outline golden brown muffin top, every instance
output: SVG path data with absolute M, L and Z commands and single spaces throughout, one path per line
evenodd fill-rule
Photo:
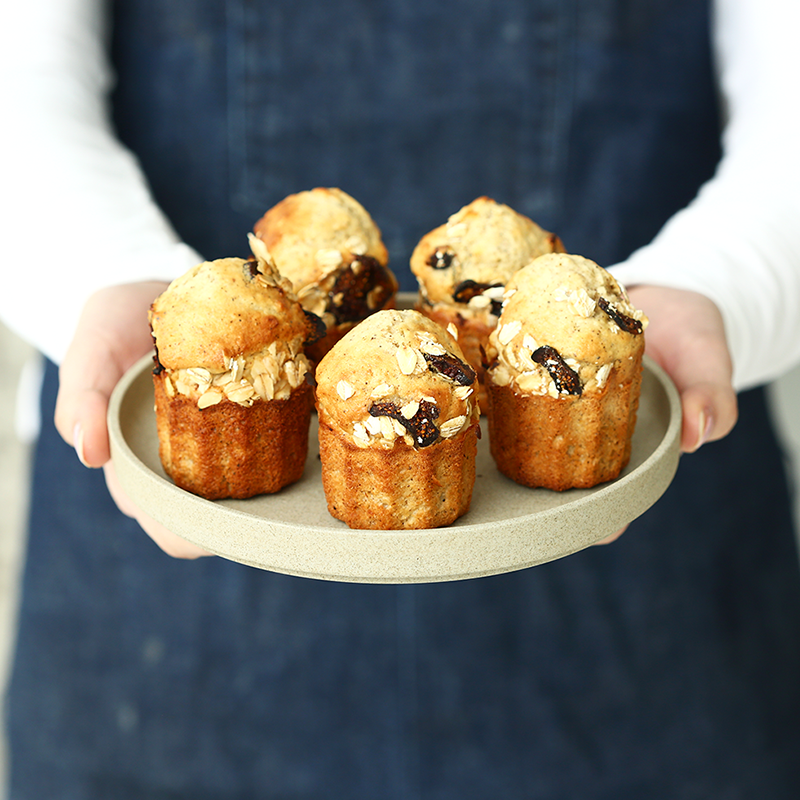
M 421 295 L 429 303 L 456 304 L 477 311 L 486 310 L 494 299 L 498 312 L 502 288 L 516 271 L 538 256 L 546 253 L 563 251 L 563 246 L 557 236 L 544 230 L 529 218 L 487 197 L 480 197 L 448 218 L 447 222 L 426 234 L 419 242 L 412 254 L 410 265 L 419 282 Z
M 475 376 L 453 336 L 439 325 L 413 310 L 384 310 L 376 313 L 354 328 L 329 351 L 316 368 L 317 406 L 321 419 L 333 425 L 360 446 L 392 447 L 399 438 L 410 446 L 423 447 L 456 435 L 477 419 L 478 411 L 474 396 Z
M 328 326 L 340 321 L 355 321 L 384 306 L 397 290 L 397 280 L 388 267 L 388 252 L 382 240 L 380 230 L 364 207 L 340 188 L 318 188 L 290 195 L 270 209 L 254 226 L 255 235 L 265 243 L 280 272 L 291 280 L 304 307 L 320 316 L 327 313 L 340 316 L 344 319 L 325 319 Z M 335 295 L 348 296 L 348 303 L 356 302 L 364 308 L 336 307 Z
M 279 276 L 272 265 L 262 257 L 254 259 L 226 258 L 199 264 L 174 281 L 152 304 L 149 316 L 160 365 L 171 370 L 202 368 L 215 373 L 229 371 L 231 362 L 264 351 L 271 343 L 292 344 L 292 349 L 301 349 L 303 341 L 310 337 L 313 327 L 287 281 Z
M 515 274 L 507 285 L 502 313 L 497 326 L 490 336 L 487 355 L 490 361 L 497 360 L 490 370 L 493 381 L 503 386 L 511 382 L 521 391 L 536 394 L 574 394 L 602 389 L 612 366 L 643 348 L 643 332 L 647 324 L 646 316 L 631 305 L 623 288 L 609 272 L 590 260 L 577 255 L 549 254 L 541 256 Z

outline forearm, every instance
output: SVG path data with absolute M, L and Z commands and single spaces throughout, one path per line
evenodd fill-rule
M 4 127 L 2 154 L 3 183 L 12 202 L 4 214 L 5 287 L 0 296 L 0 315 L 9 326 L 53 359 L 60 363 L 87 298 L 105 285 L 152 279 L 171 279 L 199 261 L 199 255 L 183 244 L 155 204 L 135 158 L 117 140 L 109 122 L 107 95 L 113 82 L 105 51 L 105 3 L 98 0 L 32 0 L 9 7 L 2 51 L 3 96 L 11 124 Z

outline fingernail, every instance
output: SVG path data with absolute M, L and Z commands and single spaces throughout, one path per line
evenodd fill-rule
M 84 466 L 89 467 L 84 455 L 84 432 L 79 421 L 74 427 L 73 438 L 73 444 L 77 455 L 79 459 Z
M 700 412 L 698 428 L 699 428 L 699 436 L 693 451 L 699 450 L 698 449 L 709 440 L 713 426 L 713 417 L 704 410 Z

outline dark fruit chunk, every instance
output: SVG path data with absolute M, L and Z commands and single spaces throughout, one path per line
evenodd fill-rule
M 419 402 L 419 408 L 411 419 L 407 419 L 402 415 L 401 411 L 395 403 L 387 401 L 373 403 L 369 410 L 370 415 L 374 417 L 387 416 L 399 421 L 412 437 L 418 446 L 425 447 L 434 444 L 440 435 L 434 421 L 438 417 L 439 411 L 436 405 L 424 400 Z
M 501 287 L 504 285 L 499 283 L 490 284 L 477 282 L 473 280 L 465 280 L 456 286 L 452 296 L 454 301 L 466 304 L 474 297 L 481 295 L 488 289 Z M 502 302 L 499 300 L 491 300 L 491 313 L 499 317 L 502 307 Z
M 337 324 L 361 321 L 377 309 L 382 308 L 394 290 L 394 284 L 387 269 L 371 256 L 361 255 L 339 273 L 329 295 L 328 309 L 333 315 Z
M 427 265 L 428 265 L 435 269 L 446 269 L 450 267 L 455 255 L 449 248 L 437 248 L 426 261 Z
M 474 371 L 471 367 L 450 354 L 438 355 L 434 355 L 422 352 L 430 370 L 438 373 L 461 385 L 471 385 L 474 381 L 476 376 Z
M 533 361 L 545 367 L 555 383 L 558 390 L 574 395 L 582 395 L 582 388 L 578 374 L 569 367 L 556 349 L 548 345 L 544 345 L 533 352 L 532 357 Z
M 321 340 L 327 334 L 327 328 L 322 318 L 304 308 L 303 311 L 309 323 L 309 334 L 303 344 L 307 346 L 315 343 Z
M 606 299 L 601 297 L 598 301 L 599 307 L 623 330 L 634 335 L 640 335 L 643 331 L 643 327 L 641 321 L 632 318 L 620 312 L 611 304 Z

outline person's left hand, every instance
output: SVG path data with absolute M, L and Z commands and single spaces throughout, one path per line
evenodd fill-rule
M 716 305 L 705 296 L 694 292 L 657 286 L 639 286 L 629 289 L 631 304 L 645 312 L 650 321 L 645 333 L 646 353 L 664 369 L 673 381 L 680 395 L 683 418 L 680 449 L 684 453 L 693 453 L 706 443 L 723 438 L 731 431 L 737 420 L 737 399 L 732 383 L 732 363 L 726 340 L 722 317 Z M 607 544 L 616 540 L 627 529 L 623 529 L 595 544 Z

